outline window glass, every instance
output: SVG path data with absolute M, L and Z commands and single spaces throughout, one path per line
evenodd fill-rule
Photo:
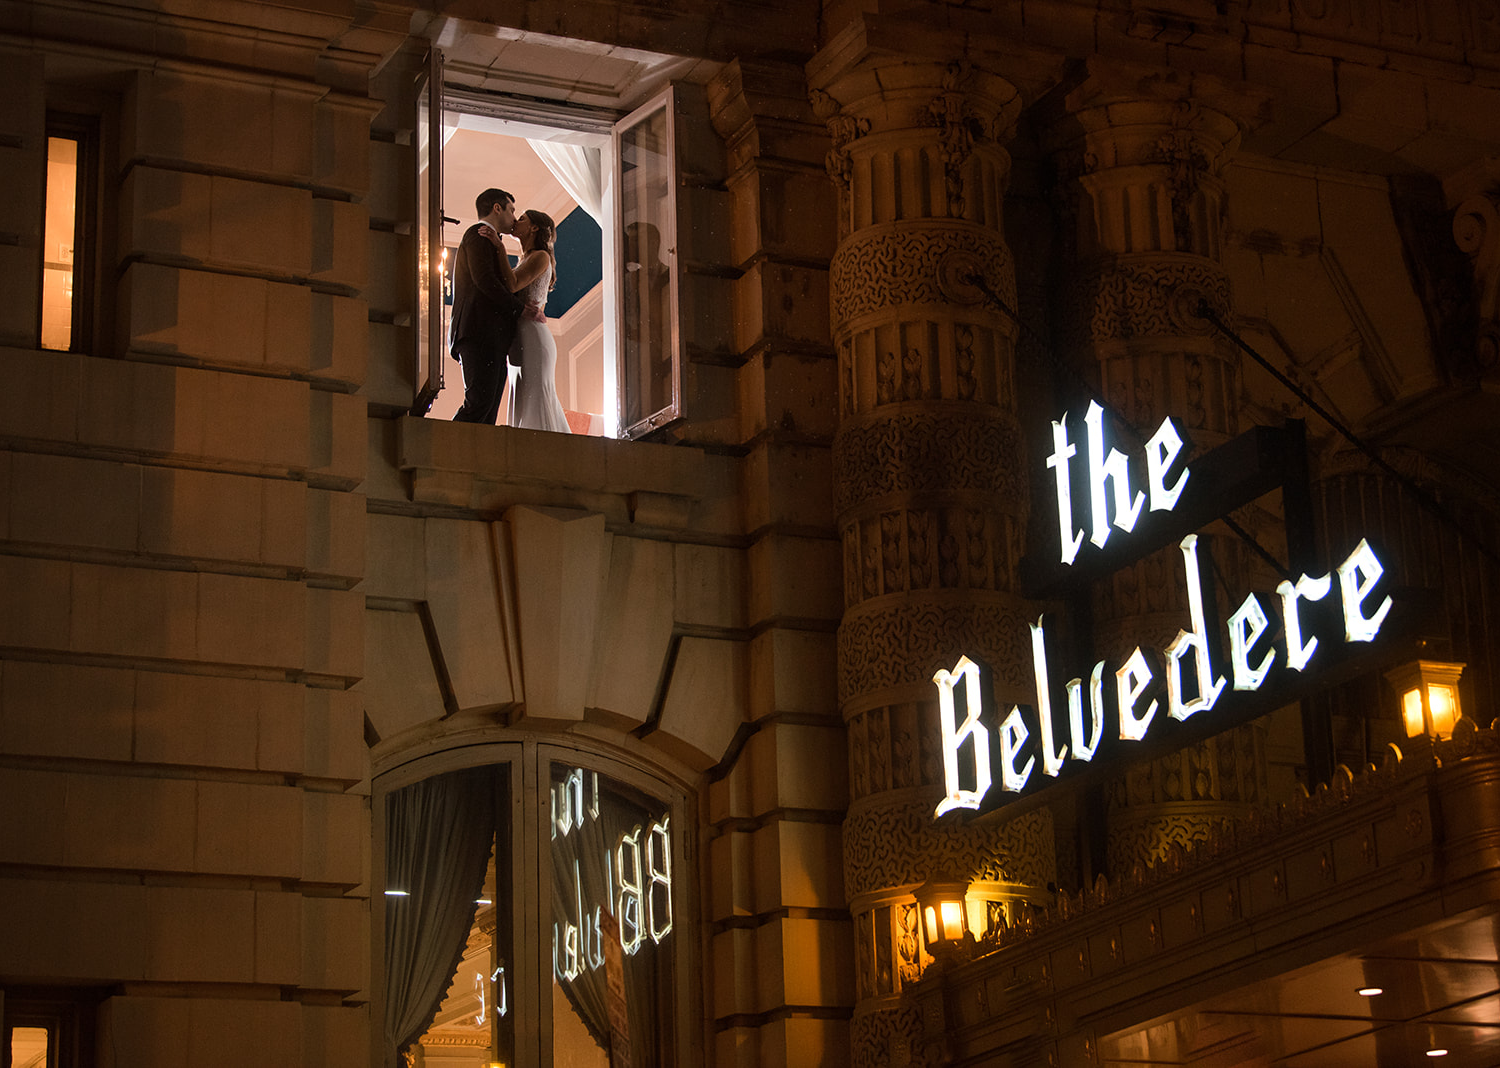
M 598 772 L 555 762 L 550 773 L 551 943 L 554 1015 L 554 1053 L 560 1063 L 607 1068 L 611 1064 L 669 1064 L 674 918 L 671 822 L 666 806 L 649 800 Z
M 10 1060 L 11 1068 L 47 1068 L 49 1061 L 49 1031 L 44 1027 L 16 1026 L 11 1033 Z
M 41 346 L 46 349 L 66 351 L 72 349 L 74 338 L 74 251 L 78 218 L 79 158 L 79 141 L 75 138 L 49 135 L 46 180 L 46 209 L 43 239 L 43 270 Z
M 675 1017 L 680 973 L 675 827 L 671 804 L 594 767 L 577 751 L 528 745 L 491 763 L 433 774 L 385 794 L 384 1040 L 397 1050 L 414 1043 L 429 1058 L 462 1048 L 485 1065 L 548 1064 L 581 1068 L 676 1064 L 682 1028 Z
M 675 223 L 673 109 L 670 92 L 621 124 L 618 137 L 619 232 L 622 252 L 621 299 L 621 372 L 623 425 L 628 436 L 639 436 L 680 416 L 674 270 L 676 230 Z

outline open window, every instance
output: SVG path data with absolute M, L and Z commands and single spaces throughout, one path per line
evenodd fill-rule
M 557 104 L 444 83 L 442 52 L 434 47 L 418 92 L 416 397 L 413 412 L 448 419 L 462 402 L 463 384 L 459 365 L 447 361 L 447 325 L 452 296 L 448 267 L 463 233 L 473 222 L 473 200 L 484 188 L 501 187 L 515 195 L 518 209 L 537 208 L 557 222 L 557 282 L 545 310 L 558 352 L 555 386 L 573 431 L 611 437 L 639 437 L 683 418 L 677 257 L 676 100 L 670 88 L 622 119 L 616 111 L 577 104 Z M 507 242 L 513 257 L 520 246 Z

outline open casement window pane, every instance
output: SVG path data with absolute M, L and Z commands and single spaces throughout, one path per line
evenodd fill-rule
M 621 411 L 623 436 L 638 437 L 682 418 L 681 343 L 678 321 L 677 203 L 675 173 L 675 98 L 670 89 L 626 118 L 615 129 L 618 261 Z
M 414 335 L 415 347 L 414 379 L 416 391 L 412 412 L 424 415 L 443 386 L 444 364 L 447 348 L 448 294 L 446 253 L 442 241 L 443 210 L 442 197 L 442 149 L 445 138 L 442 99 L 442 53 L 433 47 L 417 95 L 416 164 L 416 230 L 417 258 Z
M 549 849 L 551 860 L 552 1063 L 602 1068 L 618 1065 L 667 1065 L 675 1063 L 673 995 L 677 941 L 674 907 L 674 829 L 668 806 L 590 768 L 555 760 L 550 765 Z

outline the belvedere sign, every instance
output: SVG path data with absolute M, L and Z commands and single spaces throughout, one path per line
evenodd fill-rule
M 978 664 L 966 656 L 933 676 L 939 696 L 946 792 L 935 813 L 996 808 L 992 787 L 1012 796 L 1032 791 L 1058 778 L 1070 764 L 1090 763 L 1110 732 L 1122 743 L 1142 743 L 1167 721 L 1186 722 L 1242 695 L 1260 691 L 1277 672 L 1304 675 L 1317 669 L 1319 651 L 1337 643 L 1369 643 L 1377 637 L 1394 603 L 1379 589 L 1384 567 L 1367 541 L 1363 539 L 1332 572 L 1282 581 L 1271 596 L 1252 592 L 1223 623 L 1229 639 L 1226 657 L 1217 620 L 1209 625 L 1197 534 L 1187 534 L 1179 543 L 1188 597 L 1188 623 L 1159 654 L 1138 647 L 1118 666 L 1096 661 L 1087 677 L 1072 677 L 1064 686 L 1065 728 L 1054 718 L 1044 616 L 1030 626 L 1036 701 L 1030 708 L 1014 704 L 1002 720 L 990 706 L 989 687 Z M 1071 567 L 1089 544 L 1101 550 L 1112 535 L 1130 535 L 1145 508 L 1168 513 L 1176 507 L 1193 474 L 1180 459 L 1184 438 L 1168 418 L 1145 445 L 1146 489 L 1131 493 L 1129 459 L 1106 441 L 1102 408 L 1091 402 L 1084 419 L 1088 506 L 1082 520 L 1074 513 L 1075 461 L 1080 449 L 1069 438 L 1067 415 L 1052 424 L 1053 450 L 1046 463 L 1055 473 L 1060 560 Z

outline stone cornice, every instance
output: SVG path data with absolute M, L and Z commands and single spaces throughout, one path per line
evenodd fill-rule
M 1305 4 L 1248 4 L 1223 17 L 1217 5 L 1185 0 L 1165 15 L 1163 5 L 1118 5 L 1112 10 L 1068 0 L 1028 0 L 983 11 L 934 0 L 894 14 L 861 12 L 830 28 L 823 49 L 807 64 L 808 85 L 842 99 L 834 84 L 885 56 L 936 62 L 962 60 L 1014 85 L 1026 106 L 1110 69 L 1154 71 L 1163 83 L 1190 84 L 1193 101 L 1229 116 L 1246 131 L 1246 151 L 1326 166 L 1356 159 L 1373 172 L 1424 170 L 1444 177 L 1500 143 L 1500 35 L 1471 12 L 1478 0 L 1447 0 L 1406 9 L 1411 26 L 1400 26 L 1373 0 L 1328 6 L 1326 18 L 1308 18 Z
M 142 3 L 83 0 L 43 0 L 35 2 L 0 1 L 0 40 L 17 39 L 35 47 L 80 51 L 97 50 L 100 56 L 128 64 L 135 55 L 145 67 L 170 58 L 189 65 L 205 64 L 219 71 L 242 70 L 312 81 L 360 93 L 369 74 L 399 48 L 406 37 L 407 15 L 391 4 L 361 0 L 295 3 L 230 0 L 174 5 L 173 11 Z

